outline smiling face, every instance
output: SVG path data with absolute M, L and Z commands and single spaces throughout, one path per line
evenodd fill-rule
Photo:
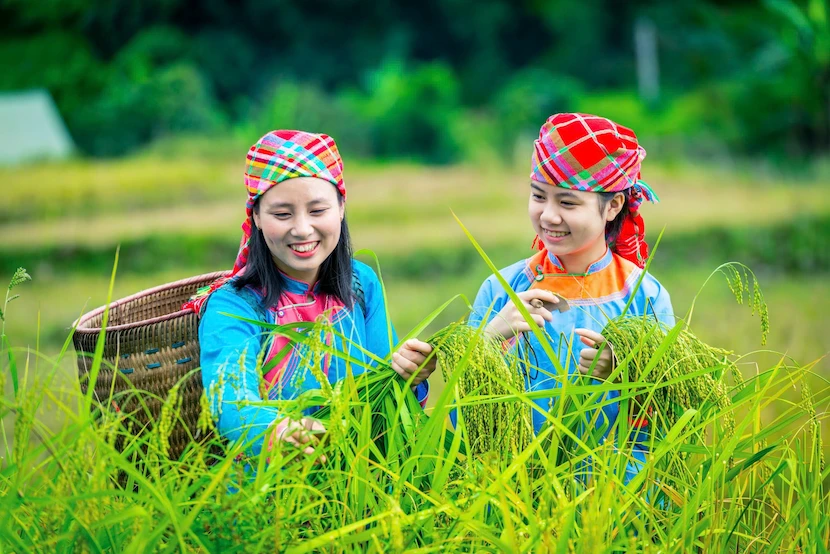
M 600 202 L 599 194 L 591 192 L 572 190 L 531 180 L 528 210 L 529 216 L 534 229 L 548 251 L 557 256 L 569 273 L 584 273 L 591 264 L 603 256 L 607 247 L 605 233 L 606 223 L 613 220 L 623 207 L 624 196 L 621 192 L 604 206 Z
M 255 224 L 262 232 L 273 259 L 278 268 L 290 277 L 312 284 L 316 282 L 320 266 L 334 250 L 340 240 L 341 222 L 344 216 L 344 206 L 335 187 L 327 181 L 310 177 L 298 177 L 281 182 L 271 188 L 259 198 L 253 214 Z

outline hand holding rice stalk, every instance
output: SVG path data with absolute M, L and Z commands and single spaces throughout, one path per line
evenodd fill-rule
M 707 344 L 697 338 L 686 325 L 670 330 L 652 315 L 642 317 L 624 316 L 609 321 L 601 333 L 613 348 L 617 362 L 626 364 L 629 381 L 651 383 L 658 386 L 649 395 L 652 412 L 652 423 L 660 429 L 670 429 L 685 411 L 691 408 L 699 409 L 708 402 L 720 409 L 727 438 L 734 433 L 734 416 L 728 387 L 724 379 L 726 369 L 738 383 L 744 382 L 740 372 L 729 356 L 731 352 Z M 740 263 L 730 262 L 719 267 L 712 275 L 720 272 L 725 276 L 729 287 L 741 305 L 746 295 L 753 314 L 759 313 L 762 334 L 761 343 L 765 345 L 769 327 L 768 311 L 756 277 L 749 268 Z M 693 303 L 686 321 L 690 321 L 694 307 Z
M 730 352 L 709 345 L 701 341 L 685 327 L 672 332 L 652 316 L 637 317 L 625 316 L 610 321 L 601 333 L 613 347 L 618 362 L 627 367 L 629 381 L 655 384 L 655 388 L 648 393 L 652 410 L 652 422 L 660 429 L 670 429 L 687 409 L 699 409 L 708 402 L 721 409 L 726 435 L 731 436 L 734 430 L 734 418 L 730 408 L 732 404 L 728 387 L 723 379 L 724 369 L 729 369 L 733 375 L 739 374 L 736 366 L 728 357 Z
M 464 323 L 454 323 L 440 330 L 427 340 L 432 347 L 446 382 L 452 373 L 462 371 L 457 384 L 459 396 L 464 399 L 472 396 L 493 397 L 513 395 L 524 391 L 524 381 L 519 371 L 508 365 L 499 343 L 482 335 Z M 508 444 L 511 451 L 518 452 L 526 447 L 532 436 L 530 407 L 518 401 L 513 402 L 489 397 L 486 401 L 460 405 L 461 416 L 464 418 L 469 447 L 468 454 L 474 456 L 501 449 Z M 366 371 L 355 379 L 354 388 L 360 400 L 368 404 L 372 414 L 372 434 L 381 454 L 385 456 L 388 450 L 384 435 L 391 426 L 400 425 L 412 432 L 413 415 L 424 413 L 412 394 L 403 394 L 404 406 L 397 406 L 397 392 L 405 382 L 388 364 Z M 315 413 L 316 418 L 327 420 L 333 415 L 332 405 L 328 404 Z M 352 412 L 359 410 L 361 406 L 352 406 Z M 392 420 L 397 415 L 399 422 Z

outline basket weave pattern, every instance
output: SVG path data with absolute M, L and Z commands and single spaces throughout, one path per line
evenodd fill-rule
M 94 398 L 100 405 L 127 413 L 134 422 L 134 432 L 139 432 L 158 421 L 162 405 L 172 387 L 192 370 L 199 367 L 198 315 L 189 310 L 182 310 L 181 306 L 202 287 L 227 273 L 217 272 L 189 278 L 146 290 L 110 304 L 103 353 L 103 361 L 94 388 Z M 181 384 L 179 391 L 182 402 L 180 418 L 173 427 L 169 439 L 169 455 L 176 460 L 191 441 L 204 439 L 197 428 L 201 407 L 200 400 L 203 389 L 200 372 L 196 371 Z M 100 335 L 105 305 L 79 318 L 72 338 L 78 358 L 79 377 L 82 391 L 87 393 L 93 356 Z

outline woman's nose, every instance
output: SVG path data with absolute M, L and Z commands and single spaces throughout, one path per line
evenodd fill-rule
M 294 225 L 293 230 L 294 234 L 298 237 L 307 237 L 313 232 L 313 228 L 310 219 L 306 216 L 302 215 L 298 215 L 294 220 Z
M 542 213 L 542 221 L 554 225 L 559 225 L 562 221 L 559 211 L 555 205 L 548 204 L 545 208 Z

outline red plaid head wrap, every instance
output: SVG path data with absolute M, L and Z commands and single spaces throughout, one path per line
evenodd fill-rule
M 596 116 L 576 113 L 551 115 L 540 129 L 539 139 L 534 142 L 531 178 L 536 181 L 574 190 L 597 192 L 617 192 L 630 189 L 628 205 L 630 211 L 618 235 L 607 237 L 608 245 L 619 255 L 643 268 L 648 257 L 648 247 L 645 241 L 645 226 L 638 210 L 644 200 L 655 202 L 660 200 L 647 184 L 640 180 L 641 164 L 646 155 L 646 150 L 639 146 L 635 132 L 608 119 Z M 534 243 L 540 250 L 544 248 L 538 236 Z
M 198 292 L 196 296 L 184 305 L 185 309 L 191 309 L 198 313 L 209 295 L 242 270 L 247 263 L 251 233 L 251 222 L 254 205 L 259 198 L 274 186 L 283 181 L 298 177 L 312 177 L 326 180 L 336 187 L 345 201 L 346 191 L 342 176 L 343 164 L 334 140 L 327 135 L 293 130 L 274 130 L 260 138 L 249 150 L 244 175 L 244 182 L 248 195 L 246 206 L 246 218 L 242 224 L 243 233 L 237 257 L 232 270 L 229 274 Z

